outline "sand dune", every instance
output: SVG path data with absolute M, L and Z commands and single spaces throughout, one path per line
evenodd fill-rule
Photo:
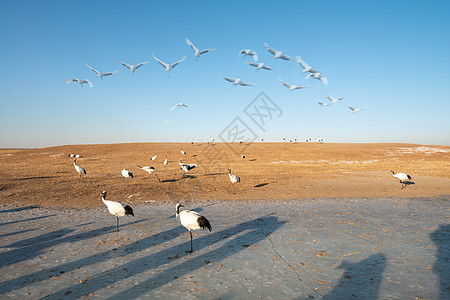
M 150 201 L 171 201 L 201 199 L 283 199 L 361 197 L 408 197 L 450 194 L 450 147 L 406 144 L 254 143 L 250 144 L 162 143 L 131 143 L 133 144 L 76 145 L 21 150 L 0 149 L 0 200 L 2 204 L 34 205 L 70 207 L 93 207 L 101 205 L 100 192 L 107 189 L 110 199 L 131 203 Z M 405 172 L 412 176 L 413 182 L 403 189 L 396 179 L 391 176 L 390 169 L 400 172 Z M 87 176 L 80 181 L 68 153 L 80 154 L 84 157 L 76 162 L 87 170 Z M 242 182 L 238 186 L 235 195 L 227 173 L 228 168 L 241 177 Z M 181 157 L 184 163 L 194 163 L 200 165 L 185 177 L 178 163 Z M 161 181 L 138 168 L 136 164 L 154 166 Z M 136 178 L 126 180 L 121 175 L 122 168 L 132 171 Z M 167 154 L 170 165 L 164 167 L 163 162 Z M 156 161 L 149 159 L 157 153 L 158 157 Z M 186 151 L 187 155 L 180 154 L 180 148 Z M 245 159 L 240 158 L 242 153 L 246 155 Z

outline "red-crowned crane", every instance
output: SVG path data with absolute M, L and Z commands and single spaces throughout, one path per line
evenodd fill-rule
M 176 205 L 176 218 L 181 224 L 184 227 L 189 231 L 190 237 L 190 243 L 191 247 L 188 253 L 192 253 L 193 249 L 192 242 L 192 235 L 191 230 L 195 230 L 208 228 L 211 233 L 212 228 L 207 218 L 199 214 L 198 212 L 186 210 L 180 211 L 180 207 L 185 207 L 178 202 Z
M 116 231 L 119 232 L 119 216 L 131 215 L 134 216 L 133 210 L 130 205 L 126 205 L 120 202 L 111 201 L 105 199 L 108 192 L 104 191 L 101 193 L 103 203 L 107 206 L 108 210 L 112 215 L 116 216 L 117 220 L 116 227 Z

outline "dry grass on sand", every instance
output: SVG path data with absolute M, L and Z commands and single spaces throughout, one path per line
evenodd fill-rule
M 100 197 L 102 190 L 107 190 L 109 199 L 129 203 L 149 201 L 171 201 L 201 199 L 283 199 L 357 197 L 411 197 L 450 194 L 450 146 L 427 146 L 411 144 L 356 144 L 280 143 L 225 144 L 187 143 L 131 143 L 133 144 L 76 145 L 24 150 L 0 149 L 0 200 L 2 204 L 34 205 L 68 207 L 94 207 L 102 204 Z M 402 190 L 400 183 L 390 173 L 391 168 L 397 172 L 404 172 L 412 176 L 413 181 Z M 68 153 L 84 155 L 76 162 L 87 170 L 87 176 L 80 180 Z M 235 195 L 228 175 L 228 167 L 241 178 Z M 195 163 L 199 166 L 185 176 L 178 163 L 181 157 L 184 163 Z M 136 167 L 138 165 L 155 167 L 161 182 L 155 177 Z M 126 179 L 120 174 L 123 167 L 131 171 L 136 177 Z M 162 166 L 167 154 L 169 162 L 168 166 Z M 157 153 L 158 157 L 155 162 L 149 159 Z M 187 151 L 186 155 L 180 154 L 180 149 Z M 246 158 L 242 160 L 241 153 L 245 153 Z

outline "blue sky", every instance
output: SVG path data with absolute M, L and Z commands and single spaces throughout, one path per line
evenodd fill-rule
M 73 144 L 203 140 L 217 136 L 238 116 L 266 141 L 281 141 L 282 137 L 303 139 L 321 136 L 326 142 L 399 142 L 450 145 L 450 58 L 450 19 L 450 1 L 286 1 L 281 3 L 269 1 L 124 1 L 0 1 L 0 63 L 0 126 L 0 147 L 39 147 Z M 281 116 L 270 121 L 263 132 L 242 111 L 261 91 L 268 95 L 284 112 Z M 316 79 L 306 80 L 298 63 L 276 60 L 264 47 L 264 42 L 292 57 L 299 55 L 307 62 L 324 73 L 330 83 L 326 86 Z M 274 68 L 275 72 L 258 70 L 244 63 L 252 58 L 237 57 L 243 47 L 257 50 L 261 61 Z M 195 60 L 192 49 L 184 42 L 187 37 L 198 47 L 218 49 Z M 163 61 L 173 62 L 183 57 L 188 57 L 168 74 L 152 57 L 153 53 Z M 220 76 L 239 77 L 256 87 L 234 87 Z M 88 79 L 94 84 L 94 88 L 82 87 L 75 83 L 66 86 L 65 81 L 73 77 Z M 329 107 L 321 107 L 316 103 L 328 95 L 346 99 Z M 86 67 L 86 62 L 102 72 L 120 70 L 115 74 L 102 80 Z M 134 74 L 119 64 L 118 60 L 133 64 L 150 60 Z M 278 82 L 279 77 L 287 82 L 310 87 L 290 92 Z M 168 110 L 178 102 L 185 102 L 191 109 Z M 353 114 L 345 105 L 366 108 Z M 172 121 L 168 126 L 162 118 Z

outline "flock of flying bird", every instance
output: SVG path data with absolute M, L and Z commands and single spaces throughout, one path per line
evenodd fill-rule
M 277 50 L 264 43 L 264 47 L 273 55 L 275 59 L 279 59 L 287 61 L 295 61 L 300 65 L 303 70 L 303 73 L 308 73 L 305 79 L 309 79 L 310 78 L 320 80 L 323 84 L 328 85 L 328 79 L 324 76 L 322 72 L 315 69 L 307 63 L 299 56 L 294 59 L 292 58 L 282 51 Z M 237 56 L 250 56 L 253 58 L 253 62 L 245 62 L 250 66 L 254 67 L 258 70 L 262 69 L 270 71 L 276 71 L 263 62 L 259 62 L 259 57 L 256 51 L 252 49 L 242 49 Z M 186 56 L 172 63 L 166 63 L 153 54 L 153 58 L 168 72 L 172 71 L 175 67 L 185 60 Z M 198 49 L 187 37 L 185 41 L 187 45 L 191 47 L 194 52 L 194 56 L 197 60 L 201 55 L 217 50 L 215 49 Z M 220 76 L 225 80 L 231 83 L 235 86 L 254 86 L 254 85 L 243 81 L 241 78 L 233 78 L 224 76 Z M 116 62 L 129 69 L 133 75 L 138 68 L 150 62 L 149 60 L 135 65 L 131 65 L 121 61 Z M 281 79 L 278 79 L 280 83 L 291 91 L 307 88 L 309 86 L 302 86 L 285 82 Z M 87 79 L 71 78 L 65 82 L 69 84 L 73 82 L 77 82 L 82 86 L 86 83 L 89 87 L 93 87 L 93 83 Z M 104 77 L 118 73 L 118 70 L 111 72 L 101 72 L 95 69 L 86 63 L 86 66 L 99 76 L 101 80 Z M 330 103 L 318 102 L 319 105 L 323 107 L 330 106 L 340 100 L 345 100 L 341 97 L 335 99 L 329 95 L 323 98 L 330 99 Z M 184 107 L 190 109 L 190 107 L 181 102 L 171 108 L 170 111 L 171 111 L 178 107 L 182 108 Z M 348 108 L 353 112 L 357 112 L 363 110 L 363 108 L 357 108 L 347 105 Z M 166 120 L 166 124 L 170 123 Z
M 192 244 L 192 230 L 204 229 L 207 228 L 210 232 L 212 229 L 210 223 L 205 217 L 194 211 L 185 210 L 180 211 L 181 204 L 177 203 L 176 208 L 176 219 L 189 231 L 190 237 L 190 243 L 191 247 L 189 253 L 193 251 Z M 106 200 L 107 191 L 103 191 L 101 195 L 103 203 L 107 206 L 108 212 L 116 217 L 116 231 L 119 232 L 119 216 L 134 215 L 132 207 L 121 202 Z M 83 175 L 86 175 L 86 169 L 77 164 L 77 159 L 84 157 L 78 154 L 69 154 L 68 157 L 73 158 L 73 164 L 76 171 L 79 175 L 81 180 Z M 197 164 L 184 164 L 181 158 L 179 164 L 184 173 L 183 176 L 190 171 L 198 166 Z M 235 185 L 241 181 L 239 176 L 231 173 L 231 169 L 228 169 L 229 178 L 233 186 L 234 193 L 236 193 L 236 189 Z M 151 177 L 152 173 L 161 182 L 160 178 L 157 176 L 155 167 L 149 166 L 145 166 L 135 165 L 139 168 L 147 172 Z M 121 172 L 122 176 L 126 178 L 134 178 L 133 173 L 125 168 Z M 162 165 L 167 166 L 168 164 L 167 155 Z M 159 154 L 157 154 L 151 158 L 152 162 L 156 160 Z M 187 155 L 184 150 L 180 149 L 181 155 Z M 241 156 L 245 159 L 245 155 Z

